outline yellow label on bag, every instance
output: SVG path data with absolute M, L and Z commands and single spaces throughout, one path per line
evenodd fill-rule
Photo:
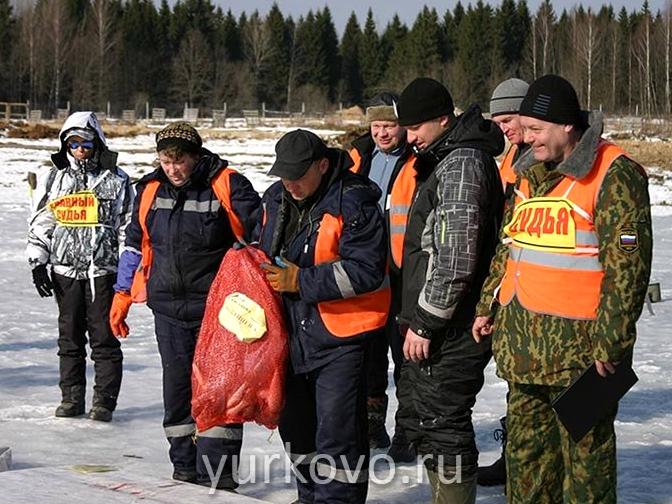
M 242 342 L 252 342 L 261 338 L 266 332 L 267 328 L 264 310 L 255 302 L 244 294 L 235 292 L 227 296 L 219 313 L 218 319 L 220 324 L 226 329 L 234 334 Z
M 551 252 L 570 253 L 574 251 L 576 246 L 576 226 L 573 215 L 571 202 L 565 198 L 538 197 L 525 200 L 516 206 L 512 220 L 505 226 L 504 231 L 511 239 L 514 244 L 520 247 Z
M 56 219 L 60 225 L 67 226 L 93 226 L 98 224 L 98 212 L 99 202 L 94 192 L 87 191 L 80 192 L 66 195 L 51 201 L 48 204 L 49 209 L 53 212 Z

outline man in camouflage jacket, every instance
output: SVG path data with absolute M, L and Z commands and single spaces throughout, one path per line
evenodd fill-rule
M 618 363 L 631 361 L 636 332 L 636 322 L 641 312 L 650 274 L 652 238 L 648 183 L 644 170 L 627 156 L 619 155 L 608 166 L 592 208 L 592 221 L 597 239 L 597 259 L 603 273 L 594 317 L 582 319 L 556 315 L 571 308 L 558 308 L 554 315 L 522 306 L 520 290 L 508 302 L 498 290 L 506 282 L 507 260 L 511 263 L 513 249 L 503 243 L 499 245 L 477 307 L 473 335 L 477 340 L 494 333 L 493 346 L 498 375 L 509 382 L 511 393 L 508 406 L 507 483 L 507 502 L 537 504 L 563 502 L 590 503 L 616 503 L 616 462 L 614 424 L 616 409 L 576 444 L 551 410 L 551 403 L 580 373 L 594 362 L 601 376 L 607 376 Z M 526 141 L 532 148 L 516 166 L 517 188 L 526 180 L 530 198 L 546 196 L 557 186 L 568 178 L 579 183 L 594 174 L 598 152 L 603 147 L 601 114 L 593 114 L 587 122 L 587 114 L 580 111 L 574 88 L 561 77 L 550 75 L 541 78 L 531 86 L 520 110 Z M 582 271 L 570 267 L 563 275 L 567 288 L 579 292 L 586 287 L 577 281 Z M 511 223 L 516 209 L 508 204 L 503 223 Z M 565 302 L 568 307 L 576 302 L 570 294 Z M 505 226 L 501 234 L 502 240 L 508 239 Z

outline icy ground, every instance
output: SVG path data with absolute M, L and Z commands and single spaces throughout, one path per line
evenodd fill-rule
M 123 344 L 125 373 L 117 411 L 112 424 L 102 424 L 82 419 L 55 419 L 52 414 L 59 400 L 56 348 L 56 308 L 54 300 L 37 297 L 23 253 L 29 208 L 26 173 L 48 165 L 48 155 L 55 147 L 54 141 L 22 141 L 0 137 L 0 314 L 0 446 L 10 446 L 13 454 L 12 472 L 0 473 L 0 503 L 36 502 L 30 492 L 39 488 L 45 504 L 82 502 L 74 495 L 64 494 L 52 480 L 45 479 L 46 468 L 68 468 L 85 464 L 110 466 L 140 478 L 170 478 L 171 470 L 162 428 L 161 369 L 149 310 L 135 305 L 129 319 L 132 334 Z M 618 435 L 619 502 L 633 504 L 672 503 L 672 302 L 672 177 L 657 171 L 652 178 L 651 193 L 654 206 L 655 249 L 653 279 L 662 283 L 663 302 L 654 304 L 655 317 L 645 309 L 640 321 L 634 366 L 640 381 L 622 401 L 616 427 Z M 294 485 L 285 479 L 285 466 L 276 460 L 270 467 L 268 482 L 264 481 L 264 457 L 283 454 L 279 435 L 256 425 L 245 426 L 241 479 L 250 481 L 241 485 L 240 493 L 269 502 L 288 503 L 296 497 Z M 375 465 L 368 501 L 374 503 L 430 502 L 427 482 L 418 483 L 418 469 L 412 465 L 399 467 L 390 475 L 384 462 Z M 493 362 L 487 369 L 486 382 L 473 413 L 482 462 L 489 463 L 497 457 L 500 449 L 491 435 L 504 411 L 505 384 L 495 376 Z M 271 181 L 265 174 L 273 159 L 273 140 L 238 140 L 206 141 L 206 146 L 230 160 L 231 165 L 243 171 L 261 192 Z M 153 138 L 110 139 L 111 148 L 120 151 L 120 165 L 136 176 L 151 169 Z M 501 487 L 478 489 L 478 503 L 499 504 L 506 502 Z M 25 487 L 18 491 L 15 486 L 3 485 L 3 479 L 19 470 L 40 468 L 26 474 Z M 206 494 L 199 501 L 230 502 L 232 498 L 220 493 L 210 497 Z M 139 497 L 128 494 L 113 502 L 136 502 Z M 181 489 L 174 502 L 181 502 L 192 487 Z M 393 388 L 389 389 L 392 412 L 396 406 Z M 392 432 L 392 414 L 388 416 L 388 430 Z M 257 471 L 250 471 L 250 464 L 256 465 Z M 106 473 L 108 480 L 116 473 Z

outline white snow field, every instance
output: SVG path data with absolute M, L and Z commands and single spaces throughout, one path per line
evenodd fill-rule
M 297 497 L 278 434 L 256 425 L 245 425 L 239 496 L 172 481 L 166 441 L 162 429 L 161 369 L 150 311 L 144 306 L 133 306 L 129 320 L 131 335 L 124 342 L 124 380 L 113 422 L 106 424 L 83 419 L 57 419 L 52 415 L 60 399 L 58 376 L 56 306 L 53 298 L 41 299 L 34 290 L 24 253 L 29 204 L 27 172 L 45 169 L 56 146 L 55 140 L 30 141 L 0 138 L 0 361 L 0 447 L 11 447 L 11 469 L 0 473 L 0 503 L 22 504 L 40 502 L 46 504 L 161 502 L 255 502 L 289 503 Z M 672 503 L 672 301 L 672 175 L 652 169 L 651 194 L 654 205 L 655 254 L 652 281 L 661 282 L 663 301 L 652 305 L 654 316 L 645 309 L 640 320 L 634 365 L 640 381 L 622 400 L 616 427 L 618 435 L 619 502 L 633 504 Z M 429 502 L 430 492 L 421 468 L 409 464 L 392 469 L 376 453 L 369 490 L 369 503 Z M 497 459 L 500 449 L 492 434 L 505 410 L 506 383 L 497 378 L 492 361 L 486 370 L 486 382 L 474 409 L 474 422 L 483 464 Z M 265 174 L 273 160 L 275 140 L 211 140 L 205 137 L 205 146 L 223 156 L 249 177 L 260 192 L 273 181 Z M 150 171 L 153 158 L 153 137 L 149 136 L 110 139 L 110 147 L 120 153 L 119 164 L 134 176 Z M 484 504 L 504 504 L 503 487 L 479 488 L 477 501 Z M 90 365 L 88 405 L 90 405 L 93 378 Z M 395 409 L 394 389 L 390 386 L 391 410 Z M 388 430 L 392 433 L 393 417 L 388 413 Z

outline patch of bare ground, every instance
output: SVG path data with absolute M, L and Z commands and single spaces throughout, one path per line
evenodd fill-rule
M 656 140 L 630 138 L 632 139 L 613 140 L 633 157 L 632 158 L 645 167 L 659 167 L 666 170 L 672 170 L 672 142 L 668 140 L 654 139 Z

